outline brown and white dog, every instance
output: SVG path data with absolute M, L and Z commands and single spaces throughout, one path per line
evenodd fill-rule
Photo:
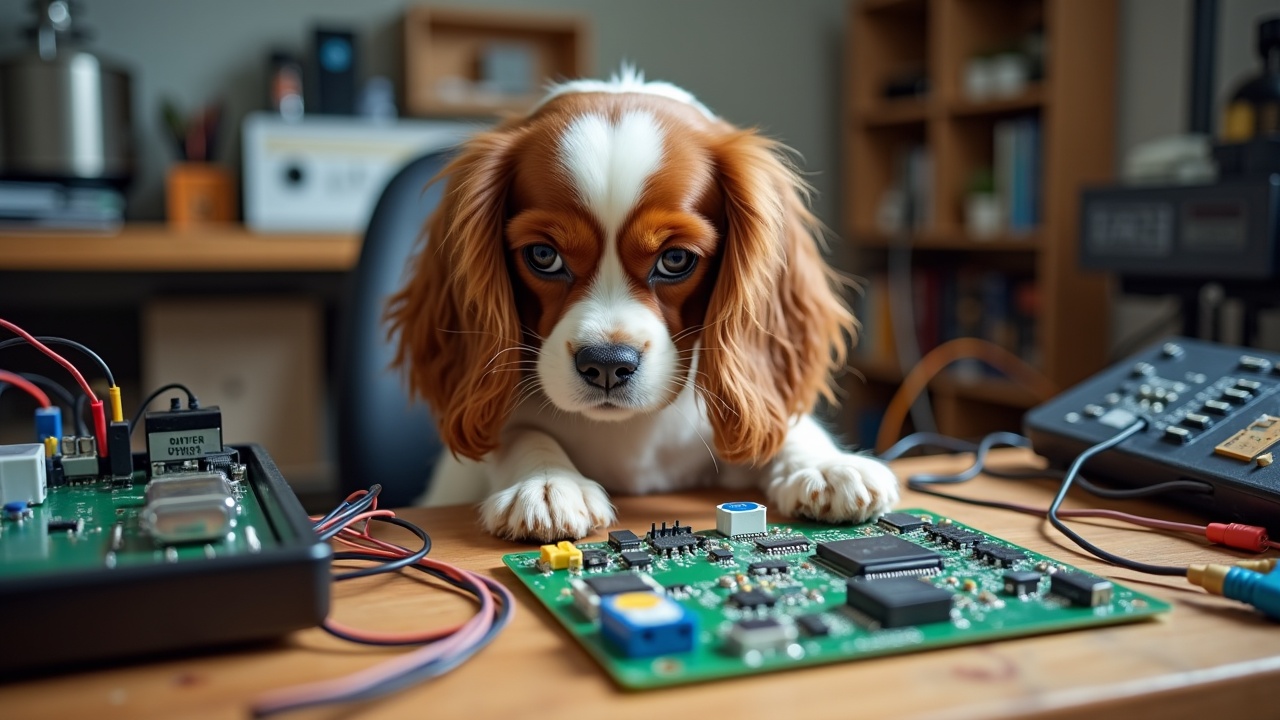
M 831 372 L 841 367 L 855 321 L 836 291 L 837 280 L 819 255 L 817 222 L 806 207 L 807 187 L 787 160 L 782 145 L 721 120 L 684 90 L 625 69 L 608 81 L 574 81 L 555 87 L 530 113 L 470 139 L 442 174 L 448 181 L 441 205 L 428 223 L 427 238 L 406 285 L 389 304 L 388 319 L 411 390 L 430 404 L 446 447 L 427 498 L 429 504 L 480 502 L 484 528 L 510 539 L 576 539 L 615 520 L 607 491 L 628 494 L 657 493 L 713 484 L 729 488 L 760 487 L 778 512 L 833 522 L 859 521 L 885 511 L 898 499 L 897 479 L 877 460 L 841 451 L 809 415 L 819 396 L 830 397 Z

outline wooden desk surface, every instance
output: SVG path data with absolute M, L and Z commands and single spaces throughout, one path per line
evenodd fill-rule
M 514 589 L 519 607 L 512 625 L 487 649 L 446 677 L 364 706 L 310 710 L 287 717 L 352 718 L 623 718 L 853 718 L 1144 717 L 1267 716 L 1280 675 L 1280 628 L 1240 604 L 1207 595 L 1176 578 L 1158 578 L 1110 568 L 1083 555 L 1038 518 L 905 493 L 902 506 L 925 506 L 1030 548 L 1140 588 L 1174 603 L 1174 612 L 1157 621 L 869 660 L 645 693 L 622 692 L 501 567 L 500 555 L 525 548 L 482 535 L 469 508 L 411 509 L 401 514 L 427 528 L 434 540 L 433 556 L 494 576 Z M 250 698 L 267 689 L 344 675 L 387 657 L 389 652 L 346 644 L 314 629 L 296 634 L 279 646 L 96 671 L 0 686 L 0 716 L 8 718 L 241 718 Z M 341 584 L 335 588 L 335 613 L 343 621 L 381 630 L 432 627 L 469 616 L 470 606 L 456 594 L 428 588 L 415 576 L 379 577 Z M 1106 547 L 1149 561 L 1173 564 L 1232 560 L 1236 555 L 1190 539 L 1096 521 L 1077 522 L 1083 533 Z M 672 495 L 616 499 L 621 526 L 637 528 L 654 520 L 681 520 L 697 527 L 714 526 L 714 504 L 742 496 L 721 490 Z M 978 478 L 957 492 L 1047 505 L 1050 484 Z M 965 458 L 906 460 L 896 465 L 902 472 L 952 471 L 969 464 Z M 1129 502 L 1124 509 L 1177 519 L 1180 513 Z M 1001 465 L 1032 461 L 1023 451 L 1001 451 L 995 456 Z M 139 598 L 160 613 L 182 612 L 158 598 Z M 68 621 L 111 622 L 87 609 L 83 618 Z
M 115 272 L 345 272 L 354 267 L 360 253 L 361 237 L 349 234 L 330 235 L 299 233 L 261 234 L 251 232 L 239 225 L 214 226 L 181 231 L 158 223 L 127 224 L 120 232 L 108 234 L 54 232 L 0 233 L 0 271 Z

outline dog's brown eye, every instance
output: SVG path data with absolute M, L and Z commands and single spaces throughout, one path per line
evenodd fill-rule
M 542 274 L 557 274 L 563 269 L 563 260 L 558 252 L 549 245 L 542 244 L 528 247 L 525 253 L 527 261 L 532 269 Z
M 680 248 L 672 248 L 664 252 L 660 257 L 655 267 L 656 277 L 667 279 L 677 279 L 686 275 L 692 270 L 697 257 L 690 251 Z

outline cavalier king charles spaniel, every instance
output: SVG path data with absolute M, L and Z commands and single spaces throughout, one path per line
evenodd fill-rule
M 410 390 L 430 404 L 448 452 L 442 455 L 426 500 L 433 505 L 480 501 L 483 528 L 503 538 L 544 541 L 576 539 L 615 521 L 608 493 L 643 494 L 712 485 L 762 489 L 778 512 L 830 522 L 857 522 L 882 513 L 898 499 L 897 479 L 877 460 L 841 450 L 809 414 L 819 397 L 830 398 L 831 373 L 842 367 L 855 323 L 819 250 L 820 225 L 806 207 L 808 188 L 788 160 L 781 144 L 723 121 L 686 91 L 625 69 L 608 81 L 579 80 L 554 87 L 531 112 L 469 139 L 441 174 L 447 185 L 405 286 L 390 301 L 387 315 Z

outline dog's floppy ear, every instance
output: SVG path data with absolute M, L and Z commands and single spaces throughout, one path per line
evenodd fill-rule
M 473 137 L 434 181 L 448 181 L 440 205 L 427 223 L 426 241 L 414 260 L 406 285 L 390 299 L 386 314 L 390 335 L 397 343 L 394 365 L 407 375 L 410 391 L 431 405 L 442 441 L 453 453 L 477 460 L 497 447 L 502 427 L 511 410 L 517 373 L 490 371 L 511 359 L 506 352 L 520 353 L 521 333 L 505 258 L 504 238 L 505 206 L 513 172 L 514 131 L 500 129 Z
M 734 462 L 766 461 L 779 451 L 793 417 L 811 411 L 819 396 L 832 400 L 831 373 L 843 366 L 855 320 L 837 292 L 837 278 L 821 258 L 818 242 L 822 227 L 805 205 L 809 189 L 783 155 L 784 147 L 751 131 L 732 131 L 712 145 L 725 206 L 721 264 L 705 321 L 697 374 L 720 456 Z

